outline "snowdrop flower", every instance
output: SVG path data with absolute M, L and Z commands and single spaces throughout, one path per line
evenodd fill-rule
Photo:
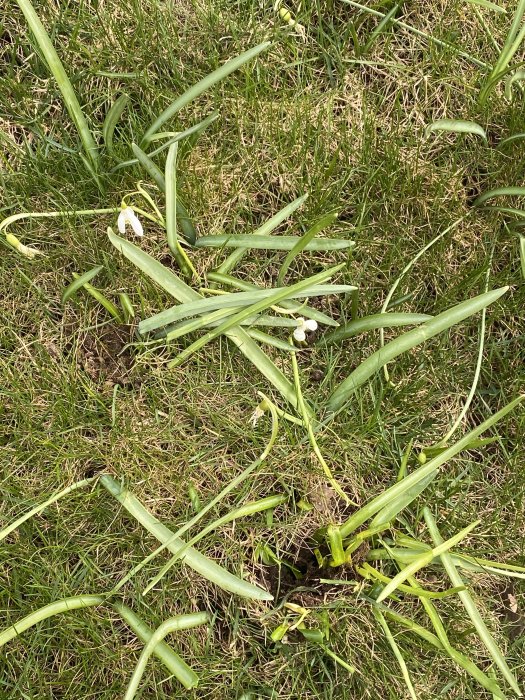
M 255 428 L 259 420 L 263 417 L 265 413 L 259 404 L 256 408 L 252 414 L 250 418 L 250 421 L 253 428 Z
M 121 234 L 125 234 L 126 226 L 128 223 L 131 227 L 135 235 L 139 236 L 143 236 L 143 228 L 141 223 L 137 216 L 131 207 L 127 207 L 122 209 L 118 217 L 118 229 Z
M 311 319 L 306 320 L 301 317 L 297 319 L 298 326 L 293 332 L 293 337 L 298 341 L 306 341 L 306 332 L 314 331 L 317 329 L 318 325 L 316 321 Z

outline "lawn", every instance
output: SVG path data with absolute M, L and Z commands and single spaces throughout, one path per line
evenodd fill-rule
M 187 690 L 158 658 L 148 661 L 136 697 L 244 699 L 482 699 L 517 696 L 464 607 L 466 591 L 521 688 L 525 687 L 525 570 L 459 569 L 465 589 L 432 599 L 410 589 L 446 592 L 458 587 L 446 566 L 458 554 L 525 567 L 524 448 L 525 412 L 519 402 L 496 423 L 489 419 L 524 393 L 525 284 L 523 84 L 490 77 L 522 1 L 428 0 L 424 2 L 317 0 L 299 5 L 216 0 L 33 1 L 62 62 L 97 143 L 103 144 L 97 164 L 86 150 L 18 0 L 4 0 L 0 31 L 0 220 L 20 213 L 57 212 L 53 217 L 21 217 L 0 232 L 1 317 L 0 334 L 0 634 L 29 614 L 64 598 L 101 594 L 93 606 L 59 614 L 14 635 L 0 650 L 0 700 L 122 699 L 144 645 L 121 616 L 124 603 L 153 629 L 171 617 L 206 611 L 206 623 L 165 638 L 198 676 L 198 687 Z M 290 383 L 288 398 L 243 354 L 257 336 L 213 337 L 178 366 L 169 365 L 203 330 L 168 341 L 140 331 L 138 324 L 175 304 L 167 289 L 131 263 L 129 256 L 147 254 L 182 281 L 186 258 L 194 268 L 185 282 L 219 307 L 232 287 L 210 278 L 233 249 L 200 245 L 211 236 L 250 234 L 305 193 L 308 197 L 270 233 L 276 238 L 304 236 L 323 217 L 325 226 L 310 241 L 342 240 L 340 251 L 249 248 L 229 272 L 239 284 L 275 290 L 318 275 L 317 284 L 342 285 L 308 301 L 283 295 L 261 311 L 289 320 L 311 314 L 344 324 L 384 312 L 437 316 L 470 298 L 508 286 L 496 300 L 398 355 L 384 369 L 380 360 L 340 403 L 333 392 L 368 357 L 415 327 L 377 327 L 331 342 L 324 322 L 292 351 L 286 349 L 293 326 L 268 329 L 281 346 L 260 345 Z M 176 196 L 185 206 L 197 232 L 197 248 L 186 244 L 178 212 L 179 240 L 174 242 L 160 184 L 136 161 L 132 143 L 149 153 L 171 137 L 141 140 L 167 105 L 227 61 L 268 40 L 269 47 L 186 104 L 160 130 L 180 133 L 216 113 L 202 129 L 178 141 Z M 160 544 L 114 496 L 125 488 L 173 532 L 196 520 L 183 536 L 189 540 L 211 525 L 195 548 L 234 575 L 271 593 L 273 600 L 254 600 L 225 590 L 179 560 L 144 594 L 169 558 L 165 549 L 122 582 Z M 353 546 L 343 525 L 373 499 L 436 460 L 435 478 L 338 564 L 337 542 Z M 408 563 L 391 557 L 402 546 L 418 556 L 436 546 L 433 519 L 445 541 L 479 520 L 443 557 L 417 569 L 381 602 L 381 590 Z M 109 239 L 123 201 L 139 211 L 144 237 L 135 237 L 129 225 L 122 237 L 136 248 Z M 84 479 L 90 480 L 6 534 L 2 529 L 54 494 Z M 115 125 L 109 149 L 104 119 L 120 94 L 129 97 Z M 281 497 L 220 524 L 210 525 L 233 510 L 273 495 Z M 273 408 L 252 421 L 263 392 Z M 74 278 L 102 265 L 86 289 Z M 524 45 L 518 42 L 510 66 L 521 69 Z M 280 411 L 277 436 L 263 461 L 275 423 L 274 403 Z M 484 194 L 506 186 L 515 190 L 483 200 Z M 163 173 L 167 150 L 153 158 Z M 368 516 L 356 524 L 356 532 L 371 528 Z M 464 450 L 444 453 L 464 437 Z M 411 632 L 398 616 L 422 626 Z M 434 321 L 412 318 L 422 329 Z M 330 280 L 322 272 L 340 265 Z M 471 433 L 486 420 L 481 436 Z

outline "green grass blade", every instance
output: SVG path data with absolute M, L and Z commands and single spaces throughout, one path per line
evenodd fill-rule
M 73 484 L 52 495 L 52 496 L 42 503 L 36 506 L 7 526 L 0 530 L 0 542 L 12 532 L 29 519 L 35 515 L 37 515 L 50 505 L 72 492 L 80 488 L 82 488 L 94 482 L 99 477 L 91 477 L 93 478 L 84 479 Z
M 277 290 L 264 299 L 253 304 L 242 310 L 233 316 L 224 320 L 218 327 L 209 331 L 187 348 L 182 351 L 176 358 L 169 363 L 168 367 L 174 367 L 179 365 L 183 362 L 192 354 L 239 323 L 246 318 L 252 315 L 260 312 L 285 299 L 290 299 L 294 294 L 307 291 L 309 287 L 324 282 L 328 280 L 344 267 L 344 263 L 323 271 L 286 288 Z
M 395 358 L 468 318 L 496 301 L 507 291 L 509 287 L 504 287 L 474 297 L 455 306 L 437 315 L 417 328 L 402 335 L 385 345 L 366 359 L 335 389 L 328 402 L 328 409 L 333 412 L 340 410 L 349 399 L 352 393 L 380 369 Z
M 133 674 L 128 685 L 124 698 L 124 700 L 134 700 L 142 677 L 149 659 L 154 652 L 157 645 L 169 634 L 175 631 L 190 629 L 205 624 L 210 621 L 208 614 L 204 612 L 199 612 L 177 616 L 169 619 L 162 623 L 153 633 L 150 639 L 146 644 L 140 656 Z M 187 689 L 195 688 L 198 684 L 198 676 L 189 669 L 190 673 L 185 673 L 179 680 L 184 684 Z
M 517 186 L 509 186 L 491 190 L 481 194 L 477 198 L 474 202 L 472 206 L 479 206 L 488 200 L 495 197 L 510 196 L 525 196 L 525 187 Z
M 161 640 L 155 646 L 153 653 L 164 665 L 170 673 L 176 677 L 187 689 L 193 688 L 199 680 L 194 672 L 186 663 L 165 641 Z M 150 642 L 154 632 L 147 624 L 128 607 L 120 602 L 116 601 L 111 604 L 114 609 L 142 642 L 146 644 Z
M 379 36 L 388 29 L 396 15 L 400 7 L 400 3 L 396 3 L 381 20 L 371 34 L 365 45 L 359 55 L 365 55 L 370 52 L 373 45 Z
M 512 135 L 503 139 L 498 143 L 497 147 L 498 149 L 515 141 L 525 139 L 525 132 L 521 132 L 521 133 L 512 134 Z
M 252 233 L 251 236 L 264 236 L 268 235 L 290 216 L 297 209 L 304 203 L 309 195 L 305 194 L 287 205 Z M 238 248 L 225 259 L 217 269 L 216 272 L 226 274 L 232 270 L 240 261 L 247 252 L 248 248 Z
M 193 548 L 188 548 L 182 558 L 183 563 L 189 566 L 205 578 L 224 590 L 246 598 L 258 600 L 272 600 L 273 598 L 268 592 L 247 582 L 232 574 Z M 134 519 L 138 522 L 163 544 L 171 540 L 167 548 L 175 554 L 185 543 L 180 539 L 173 537 L 173 533 L 153 516 L 129 490 L 123 488 L 110 475 L 102 475 L 100 482 L 111 495 L 115 497 Z
M 427 138 L 432 133 L 438 131 L 476 135 L 480 136 L 487 145 L 488 142 L 486 132 L 479 124 L 471 121 L 446 119 L 441 119 L 435 121 L 426 127 L 425 134 Z
M 397 660 L 403 676 L 406 685 L 412 700 L 417 700 L 417 696 L 410 678 L 407 666 L 401 651 L 391 631 L 381 610 L 377 607 L 373 607 L 372 611 L 375 618 L 383 630 L 393 652 Z
M 114 157 L 113 139 L 115 128 L 124 110 L 129 102 L 129 96 L 125 94 L 121 94 L 114 102 L 108 112 L 104 121 L 102 130 L 103 138 L 108 154 Z
M 431 475 L 436 473 L 437 469 L 469 446 L 471 441 L 496 424 L 503 418 L 511 412 L 525 399 L 525 395 L 518 397 L 494 414 L 447 449 L 400 481 L 385 490 L 371 501 L 353 514 L 341 527 L 343 537 L 347 537 L 361 525 L 385 507 L 394 499 L 407 492 L 417 484 Z
M 256 249 L 279 251 L 292 251 L 302 239 L 295 236 L 272 236 L 248 234 L 222 234 L 218 235 L 213 235 L 201 236 L 196 243 L 196 247 L 209 248 L 233 248 Z M 334 239 L 326 238 L 324 239 L 312 240 L 306 244 L 303 250 L 308 252 L 313 251 L 328 251 L 347 250 L 355 247 L 355 242 L 347 239 Z
M 218 82 L 224 79 L 233 72 L 255 57 L 270 46 L 271 42 L 264 42 L 256 46 L 230 60 L 198 82 L 187 90 L 166 108 L 146 131 L 143 137 L 143 143 L 148 143 L 154 134 L 159 131 L 161 127 L 184 107 Z
M 79 276 L 70 283 L 65 289 L 62 295 L 61 303 L 65 304 L 78 290 L 82 288 L 84 284 L 88 282 L 92 279 L 103 269 L 104 265 L 99 265 L 86 272 Z
M 11 640 L 15 638 L 28 629 L 38 623 L 53 616 L 74 610 L 100 605 L 104 603 L 106 599 L 104 595 L 79 595 L 56 601 L 39 609 L 20 620 L 14 625 L 7 628 L 0 632 L 0 648 Z
M 421 324 L 434 318 L 428 314 L 396 313 L 392 312 L 372 315 L 350 321 L 322 337 L 317 344 L 333 344 L 362 333 L 381 328 L 390 328 Z
M 330 226 L 337 219 L 338 215 L 337 213 L 331 213 L 324 216 L 313 225 L 302 237 L 298 239 L 293 248 L 287 254 L 279 271 L 277 279 L 277 286 L 282 286 L 283 281 L 291 264 L 297 255 L 307 248 L 307 247 L 317 234 Z
M 462 603 L 480 638 L 493 660 L 500 670 L 506 681 L 517 695 L 521 697 L 521 692 L 518 684 L 504 657 L 482 618 L 472 597 L 468 590 L 463 590 L 458 594 Z M 457 570 L 452 557 L 444 551 L 441 555 L 441 560 L 453 585 L 458 586 L 465 585 Z M 443 542 L 435 521 L 429 509 L 425 507 L 423 512 L 426 523 L 435 546 L 440 546 Z
M 92 135 L 71 83 L 50 38 L 36 12 L 30 0 L 16 0 L 25 17 L 28 24 L 42 52 L 50 70 L 58 85 L 66 107 L 77 129 L 86 154 L 95 171 L 97 170 L 99 157 L 98 147 Z

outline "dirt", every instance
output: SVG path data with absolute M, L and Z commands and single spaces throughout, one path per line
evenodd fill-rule
M 78 361 L 87 374 L 96 382 L 104 384 L 111 387 L 117 384 L 123 387 L 132 385 L 131 371 L 133 364 L 133 358 L 128 345 L 131 339 L 130 327 L 126 326 L 107 325 L 93 333 L 87 333 L 80 344 Z

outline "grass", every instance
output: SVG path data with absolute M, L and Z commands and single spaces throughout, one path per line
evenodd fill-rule
M 268 4 L 185 1 L 168 5 L 126 1 L 120 4 L 35 2 L 95 131 L 119 94 L 131 98 L 114 131 L 113 150 L 123 160 L 170 101 L 231 57 L 270 38 L 270 49 L 186 107 L 169 127 L 186 128 L 218 110 L 219 116 L 194 143 L 179 142 L 176 186 L 201 235 L 247 234 L 306 191 L 309 199 L 278 230 L 285 235 L 302 235 L 326 213 L 339 212 L 330 235 L 357 241 L 340 282 L 359 286 L 358 315 L 377 314 L 404 265 L 441 231 L 466 217 L 422 256 L 396 289 L 389 311 L 433 315 L 484 291 L 490 259 L 489 289 L 510 286 L 510 291 L 487 309 L 484 352 L 477 391 L 460 433 L 475 427 L 524 390 L 523 313 L 525 302 L 519 238 L 509 233 L 501 213 L 471 206 L 484 191 L 524 185 L 520 140 L 493 147 L 522 129 L 523 103 L 517 84 L 513 101 L 505 101 L 500 83 L 482 105 L 478 96 L 490 73 L 452 50 L 391 26 L 362 52 L 380 20 L 341 1 L 289 8 L 307 31 L 302 38 Z M 64 486 L 109 470 L 174 532 L 194 515 L 188 488 L 192 485 L 205 505 L 265 449 L 271 428 L 266 417 L 253 428 L 249 419 L 267 385 L 226 341 L 213 341 L 182 366 L 166 372 L 165 363 L 175 357 L 139 341 L 134 327 L 118 326 L 94 298 L 78 289 L 64 305 L 60 298 L 75 276 L 103 264 L 92 283 L 114 303 L 126 292 L 140 321 L 170 305 L 167 296 L 115 253 L 104 232 L 116 223 L 116 214 L 15 222 L 9 230 L 21 241 L 46 253 L 31 260 L 5 246 L 0 265 L 2 289 L 0 421 L 1 527 Z M 157 661 L 148 663 L 143 681 L 144 698 L 240 697 L 319 698 L 409 698 L 398 661 L 368 606 L 341 584 L 322 584 L 313 565 L 312 535 L 318 527 L 345 521 L 353 511 L 336 498 L 305 441 L 305 429 L 284 422 L 268 461 L 224 502 L 227 509 L 280 492 L 292 497 L 269 518 L 262 512 L 210 532 L 198 547 L 234 573 L 279 592 L 276 608 L 230 596 L 177 564 L 145 598 L 140 595 L 167 556 L 144 568 L 124 589 L 124 601 L 153 628 L 179 614 L 208 610 L 215 624 L 166 638 L 200 676 L 198 691 L 184 691 Z M 401 459 L 411 440 L 418 451 L 440 442 L 462 409 L 475 373 L 480 327 L 479 315 L 389 364 L 390 386 L 378 372 L 356 391 L 345 413 L 315 436 L 334 478 L 359 506 L 395 482 Z M 22 212 L 116 207 L 145 173 L 137 167 L 119 170 L 99 188 L 79 154 L 79 139 L 14 2 L 0 35 L 0 59 L 6 67 L 0 79 L 0 217 Z M 99 487 L 73 493 L 28 521 L 1 543 L 0 602 L 5 626 L 58 599 L 109 589 L 157 546 Z M 143 647 L 112 609 L 96 607 L 41 623 L 9 643 L 0 662 L 0 698 L 122 698 Z M 499 425 L 500 440 L 456 457 L 430 486 L 429 502 L 444 541 L 476 519 L 482 520 L 462 549 L 489 558 L 525 564 L 522 450 L 525 417 L 519 410 Z M 492 67 L 498 58 L 491 40 L 470 6 L 458 0 L 403 4 L 397 18 L 425 33 L 454 44 Z M 387 619 L 418 698 L 490 698 L 467 673 L 451 666 L 449 659 Z M 470 591 L 523 686 L 523 584 L 476 573 Z M 297 357 L 304 397 L 321 405 L 357 364 L 380 347 L 378 330 L 335 344 L 316 343 Z M 435 601 L 450 643 L 487 672 L 490 666 L 457 596 Z M 269 637 L 283 618 L 282 595 L 331 627 L 327 649 L 293 631 L 277 645 Z M 252 283 L 273 287 L 287 252 L 257 250 L 245 256 L 233 273 Z M 298 254 L 289 267 L 288 284 L 341 261 L 338 252 Z M 482 126 L 490 146 L 472 135 L 424 131 L 439 119 L 465 120 Z M 260 544 L 309 573 L 300 592 L 284 566 L 265 564 L 254 554 Z M 165 231 L 145 221 L 144 250 L 171 265 Z M 478 7 L 499 47 L 508 35 L 510 17 Z M 223 261 L 229 251 L 191 250 L 191 260 L 200 274 Z M 347 322 L 351 316 L 351 299 L 324 301 L 322 311 Z M 451 586 L 439 569 L 418 573 L 418 584 L 435 590 Z M 429 545 L 419 501 L 407 513 L 408 526 Z M 354 572 L 334 569 L 325 578 L 359 580 Z M 416 600 L 408 605 L 416 622 L 428 624 Z M 333 653 L 358 670 L 351 675 L 329 655 Z M 292 377 L 291 365 L 278 350 L 274 355 Z M 386 343 L 405 329 L 385 329 Z M 517 207 L 519 196 L 493 202 Z M 294 505 L 301 498 L 314 507 L 305 511 Z M 517 614 L 510 611 L 509 592 L 517 601 Z M 419 465 L 411 455 L 409 473 Z

